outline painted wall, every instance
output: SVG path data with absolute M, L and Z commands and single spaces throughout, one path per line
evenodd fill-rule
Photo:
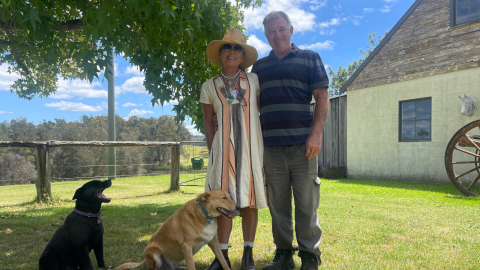
M 348 178 L 355 178 L 390 180 L 413 180 L 431 182 L 449 182 L 445 170 L 444 161 L 445 149 L 449 141 L 456 131 L 467 123 L 480 119 L 480 107 L 472 117 L 460 114 L 461 108 L 459 95 L 473 95 L 478 101 L 480 106 L 480 68 L 474 68 L 461 71 L 367 88 L 348 91 L 347 124 L 347 146 Z M 432 140 L 428 142 L 398 142 L 399 116 L 399 101 L 421 98 L 432 97 Z M 468 160 L 474 160 L 468 156 Z

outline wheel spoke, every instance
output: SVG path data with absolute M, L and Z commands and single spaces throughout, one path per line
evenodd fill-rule
M 473 188 L 480 178 L 480 173 L 476 178 L 470 185 L 468 188 L 469 191 Z
M 480 169 L 480 167 L 476 167 L 458 176 L 456 176 L 457 179 L 474 171 L 478 169 Z
M 475 163 L 479 163 L 479 161 L 458 161 L 456 162 L 452 162 L 452 164 L 462 164 Z
M 476 154 L 466 150 L 459 148 L 455 146 L 455 149 L 459 151 L 463 152 L 476 157 L 480 157 L 480 155 Z
M 477 143 L 470 138 L 471 137 L 466 134 L 464 134 L 464 137 L 470 142 L 473 147 L 475 147 L 479 152 L 480 150 L 480 146 L 478 145 L 477 144 Z

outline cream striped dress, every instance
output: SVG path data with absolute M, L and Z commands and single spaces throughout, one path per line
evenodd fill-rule
M 209 158 L 205 187 L 205 192 L 214 189 L 221 189 L 229 192 L 233 200 L 243 208 L 247 207 L 260 209 L 267 207 L 265 192 L 263 168 L 263 142 L 257 106 L 257 95 L 259 95 L 259 84 L 257 74 L 240 72 L 240 88 L 245 91 L 244 97 L 247 104 L 236 99 L 230 104 L 224 96 L 225 91 L 222 78 L 218 75 L 204 83 L 201 91 L 200 102 L 206 104 L 212 104 L 218 120 L 218 129 L 214 137 Z

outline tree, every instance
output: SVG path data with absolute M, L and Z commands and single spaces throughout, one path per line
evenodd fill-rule
M 138 66 L 145 74 L 144 87 L 153 96 L 151 105 L 162 104 L 171 100 L 180 101 L 175 107 L 178 121 L 183 121 L 186 116 L 191 116 L 197 127 L 202 126 L 203 120 L 201 108 L 198 102 L 202 83 L 220 70 L 208 61 L 205 54 L 206 45 L 212 40 L 221 39 L 228 30 L 235 27 L 243 28 L 239 23 L 243 20 L 242 8 L 260 4 L 262 0 L 237 0 L 235 5 L 227 0 L 106 0 L 78 1 L 56 0 L 45 1 L 37 0 L 11 0 L 0 2 L 0 64 L 9 64 L 9 72 L 16 72 L 21 76 L 9 89 L 21 98 L 30 100 L 36 96 L 46 97 L 55 92 L 59 78 L 76 78 L 92 80 L 108 65 L 110 59 L 108 53 L 113 48 L 132 64 Z
M 0 176 L 4 179 L 0 180 L 0 185 L 15 184 L 23 184 L 30 183 L 36 179 L 36 173 L 34 165 L 28 161 L 23 157 L 15 153 L 9 153 L 2 156 L 2 159 L 0 163 Z
M 367 44 L 367 49 L 365 50 L 359 49 L 360 53 L 364 56 L 359 57 L 359 59 L 349 63 L 347 68 L 340 66 L 335 73 L 332 68 L 328 66 L 329 72 L 330 81 L 329 90 L 330 96 L 340 95 L 339 91 L 341 88 L 355 72 L 363 63 L 367 57 L 371 54 L 378 44 L 380 44 L 384 37 L 388 34 L 389 30 L 387 29 L 383 37 L 380 35 L 377 37 L 375 32 L 368 34 L 369 42 L 371 44 Z

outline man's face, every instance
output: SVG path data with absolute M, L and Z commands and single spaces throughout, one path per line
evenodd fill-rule
M 288 28 L 287 22 L 284 17 L 281 17 L 268 21 L 265 26 L 265 35 L 267 39 L 275 54 L 280 55 L 284 54 L 291 49 L 291 45 L 290 41 L 293 33 L 293 27 Z

